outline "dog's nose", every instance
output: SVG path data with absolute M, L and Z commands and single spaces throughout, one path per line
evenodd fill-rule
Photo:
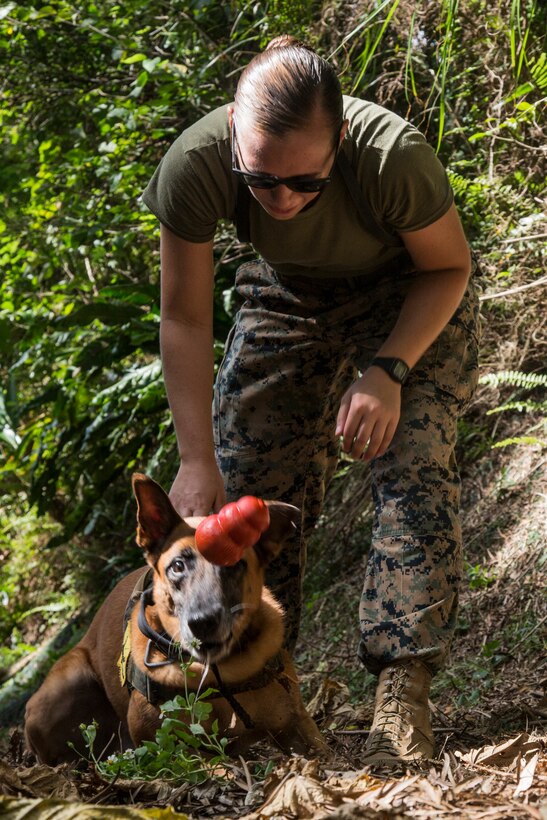
M 219 606 L 218 608 L 210 609 L 205 613 L 200 613 L 193 616 L 188 619 L 188 625 L 194 636 L 205 644 L 218 641 L 218 634 L 223 618 L 223 609 Z

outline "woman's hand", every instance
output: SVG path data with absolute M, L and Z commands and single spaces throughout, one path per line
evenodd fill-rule
M 170 491 L 169 495 L 171 502 L 176 510 L 182 517 L 201 516 L 206 516 L 213 512 L 217 512 L 227 503 L 222 479 L 215 460 L 208 460 L 184 461 L 180 466 Z
M 337 418 L 336 435 L 343 436 L 342 449 L 356 459 L 362 458 L 366 461 L 382 456 L 387 450 L 391 442 L 399 421 L 401 406 L 401 386 L 391 379 L 381 368 L 373 366 L 366 370 L 364 374 L 352 384 L 343 396 Z

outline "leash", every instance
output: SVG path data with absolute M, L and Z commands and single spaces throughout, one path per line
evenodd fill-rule
M 216 678 L 220 695 L 226 699 L 232 708 L 234 712 L 242 721 L 246 729 L 250 730 L 256 727 L 250 716 L 233 695 L 230 689 L 226 688 L 223 682 L 217 665 L 212 663 L 211 668 Z

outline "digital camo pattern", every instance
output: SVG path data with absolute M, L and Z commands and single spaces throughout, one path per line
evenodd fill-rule
M 229 501 L 247 493 L 296 504 L 303 512 L 302 529 L 268 570 L 266 580 L 286 609 L 287 646 L 293 650 L 298 634 L 306 540 L 318 518 L 330 479 L 338 463 L 339 443 L 333 432 L 341 398 L 360 370 L 365 368 L 393 327 L 412 276 L 387 277 L 374 283 L 363 279 L 313 280 L 277 276 L 264 262 L 250 262 L 239 268 L 235 285 L 242 301 L 217 377 L 214 402 L 214 422 L 218 464 L 224 476 Z M 402 390 L 402 416 L 389 452 L 371 463 L 375 509 L 375 522 L 360 608 L 361 639 L 359 655 L 369 670 L 376 672 L 388 662 L 418 656 L 436 670 L 444 661 L 454 626 L 462 559 L 458 511 L 460 488 L 454 453 L 457 418 L 473 394 L 478 374 L 478 305 L 472 284 L 452 320 L 412 371 Z

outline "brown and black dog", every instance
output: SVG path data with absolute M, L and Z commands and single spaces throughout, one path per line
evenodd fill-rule
M 221 567 L 210 563 L 196 550 L 193 527 L 176 513 L 163 489 L 148 476 L 134 474 L 133 487 L 138 506 L 137 540 L 151 569 L 140 569 L 123 578 L 104 602 L 83 639 L 54 665 L 43 684 L 27 703 L 25 731 L 28 745 L 40 761 L 52 765 L 78 757 L 68 742 L 81 752 L 85 751 L 79 726 L 97 720 L 99 727 L 94 750 L 107 754 L 153 739 L 159 724 L 160 704 L 180 693 L 213 688 L 211 721 L 218 719 L 220 733 L 230 739 L 228 750 L 235 755 L 265 736 L 285 751 L 327 753 L 327 747 L 303 704 L 294 668 L 288 654 L 282 650 L 283 620 L 281 608 L 263 583 L 265 565 L 277 555 L 298 521 L 299 511 L 290 505 L 269 501 L 270 527 L 235 566 Z M 188 672 L 181 669 L 181 657 Z

